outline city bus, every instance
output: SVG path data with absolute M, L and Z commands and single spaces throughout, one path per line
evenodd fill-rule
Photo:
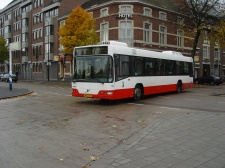
M 135 100 L 139 100 L 147 95 L 176 91 L 177 93 L 181 93 L 185 89 L 189 88 L 193 86 L 193 58 L 185 56 L 178 52 L 170 51 L 157 52 L 144 49 L 130 47 L 125 43 L 114 41 L 108 41 L 106 42 L 102 42 L 97 45 L 92 45 L 77 47 L 74 48 L 73 55 L 73 65 L 72 88 L 72 96 L 78 97 L 95 98 L 113 100 L 132 98 Z

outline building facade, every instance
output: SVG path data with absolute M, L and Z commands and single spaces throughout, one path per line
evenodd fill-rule
M 63 47 L 59 43 L 58 30 L 61 25 L 65 24 L 65 21 L 72 9 L 79 5 L 92 14 L 96 21 L 96 30 L 99 36 L 100 41 L 104 41 L 113 40 L 125 42 L 130 46 L 162 52 L 160 51 L 170 50 L 180 52 L 186 56 L 190 56 L 192 48 L 192 38 L 185 35 L 184 31 L 178 25 L 184 21 L 179 14 L 179 10 L 176 5 L 172 0 L 159 1 L 145 0 L 119 1 L 121 0 L 77 0 L 68 2 L 64 0 L 15 0 L 0 11 L 0 36 L 4 37 L 8 43 L 18 47 L 12 52 L 13 64 L 13 72 L 19 72 L 19 78 L 24 79 L 60 80 L 62 79 L 69 80 L 72 72 L 72 59 L 65 60 L 62 53 Z M 208 74 L 225 75 L 225 63 L 224 50 L 215 44 L 209 44 L 209 41 L 203 36 L 199 43 L 199 51 L 196 55 L 195 60 L 195 76 L 199 76 Z M 7 72 L 8 68 L 7 61 L 4 65 L 0 65 L 0 72 Z

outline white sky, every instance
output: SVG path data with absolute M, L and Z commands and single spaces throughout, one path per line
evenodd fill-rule
M 0 0 L 0 9 L 4 8 L 5 6 L 9 4 L 12 0 Z M 220 2 L 224 3 L 225 1 L 225 0 L 220 0 Z
M 0 9 L 4 8 L 5 6 L 9 4 L 12 0 L 0 0 Z

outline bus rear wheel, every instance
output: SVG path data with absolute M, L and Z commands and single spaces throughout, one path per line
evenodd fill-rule
M 182 85 L 181 81 L 178 81 L 177 86 L 177 90 L 176 91 L 177 93 L 181 93 L 182 91 Z
M 136 101 L 141 99 L 143 94 L 143 90 L 141 86 L 140 85 L 136 85 L 134 89 L 134 100 Z

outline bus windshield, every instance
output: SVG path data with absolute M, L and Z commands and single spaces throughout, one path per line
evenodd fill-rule
M 89 55 L 87 56 L 76 56 L 74 62 L 75 62 L 75 66 L 73 78 L 73 82 L 86 82 L 109 83 L 113 82 L 113 64 L 112 57 L 108 55 Z

